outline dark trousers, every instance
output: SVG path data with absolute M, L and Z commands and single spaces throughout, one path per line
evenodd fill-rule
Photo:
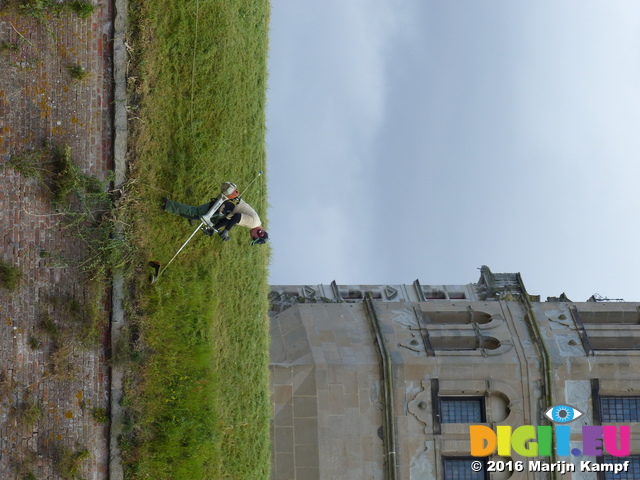
M 227 232 L 241 220 L 241 214 L 237 213 L 227 220 L 227 218 L 223 218 L 214 225 L 217 230 L 227 229 Z
M 167 200 L 164 208 L 166 212 L 181 216 L 190 220 L 198 220 L 208 212 L 213 205 L 214 201 L 198 206 L 192 206 L 173 201 L 174 200 Z

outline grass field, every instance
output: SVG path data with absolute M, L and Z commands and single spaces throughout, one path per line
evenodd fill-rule
M 127 434 L 123 441 L 127 478 L 178 479 L 267 479 L 270 473 L 268 346 L 269 342 L 267 311 L 269 246 L 251 246 L 247 228 L 235 227 L 229 243 L 198 233 L 155 285 L 149 285 L 144 268 L 139 268 L 132 279 L 135 295 L 129 310 L 132 327 L 131 373 L 126 382 Z M 132 39 L 136 66 L 130 74 L 130 92 L 135 101 L 131 155 L 133 160 L 130 229 L 140 249 L 138 266 L 151 259 L 166 263 L 194 229 L 183 219 L 159 211 L 161 196 L 194 205 L 204 203 L 217 195 L 223 180 L 234 181 L 242 190 L 259 171 L 265 171 L 265 116 L 269 7 L 268 0 L 199 0 L 187 1 L 145 0 L 132 3 Z M 243 197 L 258 211 L 265 227 L 267 201 L 264 175 Z

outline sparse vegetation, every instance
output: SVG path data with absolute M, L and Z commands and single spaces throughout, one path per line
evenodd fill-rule
M 92 353 L 102 354 L 105 346 L 99 342 L 108 321 L 105 311 L 108 272 L 114 260 L 123 262 L 121 254 L 127 251 L 122 241 L 112 245 L 110 238 L 114 223 L 112 198 L 108 186 L 110 178 L 97 178 L 84 174 L 84 167 L 89 168 L 89 161 L 76 165 L 78 154 L 62 144 L 57 149 L 46 143 L 41 147 L 0 161 L 0 175 L 20 179 L 8 181 L 12 196 L 8 204 L 20 215 L 10 215 L 8 243 L 0 269 L 0 303 L 14 302 L 2 320 L 5 331 L 5 349 L 16 362 L 8 362 L 0 373 L 0 399 L 3 404 L 3 436 L 17 439 L 4 453 L 2 478 L 33 479 L 52 475 L 58 478 L 77 478 L 89 466 L 88 451 L 68 443 L 69 450 L 55 449 L 55 442 L 69 442 L 71 438 L 87 438 L 95 428 L 88 411 L 99 401 L 87 393 L 87 410 L 69 425 L 57 421 L 64 411 L 52 413 L 53 406 L 73 395 L 68 378 L 91 382 L 86 370 L 86 353 L 79 350 L 90 345 Z M 84 127 L 81 115 L 72 117 L 72 109 L 80 111 L 86 103 L 81 100 L 77 106 L 63 104 L 74 100 L 69 93 L 70 77 L 81 82 L 90 74 L 79 65 L 64 69 L 64 63 L 92 55 L 87 40 L 101 35 L 103 22 L 98 21 L 98 33 L 91 29 L 97 23 L 73 20 L 76 14 L 87 18 L 96 7 L 81 1 L 51 0 L 5 0 L 0 7 L 4 25 L 3 37 L 12 41 L 0 44 L 0 59 L 7 72 L 1 95 L 8 103 L 18 103 L 4 128 L 7 154 L 35 146 L 43 125 L 55 141 L 76 141 L 76 135 L 101 135 L 102 121 Z M 109 421 L 105 412 L 97 409 L 91 414 L 96 421 Z M 14 290 L 22 286 L 21 296 L 9 300 L 5 289 Z M 60 266 L 58 259 L 65 261 L 65 271 L 46 268 Z M 52 249 L 42 255 L 48 259 L 38 258 L 38 248 Z M 18 13 L 37 18 L 43 25 L 29 18 L 15 18 Z M 44 64 L 35 77 L 25 73 Z M 69 419 L 76 410 L 65 405 Z M 96 164 L 100 169 L 102 156 L 98 153 Z M 61 21 L 53 16 L 60 13 L 65 16 Z M 44 31 L 54 34 L 50 38 L 42 35 Z M 37 394 L 48 400 L 35 401 Z M 93 148 L 87 154 L 93 158 Z
M 75 13 L 81 18 L 88 18 L 94 12 L 95 8 L 93 5 L 83 0 L 77 0 L 63 1 L 59 2 L 54 0 L 23 0 L 19 1 L 9 2 L 16 4 L 20 12 L 25 15 L 35 18 L 41 22 L 45 22 L 49 15 L 59 15 L 70 11 Z
M 51 379 L 58 381 L 66 380 L 73 381 L 78 373 L 78 367 L 75 362 L 73 337 L 67 335 L 54 342 L 53 349 L 49 357 L 48 365 L 50 370 Z
M 69 9 L 76 13 L 80 18 L 87 18 L 91 16 L 95 10 L 95 6 L 88 2 L 81 0 L 72 0 L 68 2 Z
M 95 177 L 84 174 L 72 159 L 70 146 L 66 145 L 51 147 L 46 140 L 43 147 L 26 151 L 21 154 L 12 155 L 7 162 L 7 166 L 20 173 L 27 178 L 35 178 L 47 186 L 51 193 L 53 203 L 65 213 L 77 213 L 70 204 L 69 197 L 72 193 L 86 201 L 82 206 L 87 210 L 86 215 L 94 210 L 105 211 L 106 205 L 110 200 L 105 183 Z
M 0 286 L 12 292 L 18 289 L 22 276 L 22 272 L 19 267 L 12 264 L 7 261 L 0 259 Z
M 37 480 L 36 476 L 33 472 L 33 470 L 36 465 L 38 460 L 38 456 L 36 452 L 32 449 L 28 449 L 23 455 L 22 459 L 15 465 L 15 469 L 16 477 L 14 478 L 19 478 L 21 480 Z
M 106 423 L 109 421 L 109 417 L 104 408 L 94 408 L 91 413 L 94 420 L 99 423 Z
M 90 453 L 88 450 L 81 448 L 75 452 L 62 447 L 59 452 L 59 457 L 56 463 L 56 466 L 60 474 L 63 478 L 72 480 L 80 478 L 79 473 L 82 462 L 90 457 Z
M 129 262 L 133 248 L 126 235 L 113 236 L 117 219 L 111 195 L 107 187 L 110 177 L 104 181 L 84 173 L 73 160 L 70 147 L 66 145 L 50 147 L 46 141 L 42 148 L 32 150 L 10 157 L 7 163 L 9 167 L 29 178 L 36 178 L 50 191 L 51 200 L 62 219 L 62 224 L 72 235 L 83 241 L 86 252 L 85 259 L 74 267 L 98 283 L 106 281 L 106 277 L 111 269 L 121 267 Z M 68 265 L 60 256 L 49 252 L 41 252 L 41 256 L 54 258 L 56 262 Z M 95 290 L 99 289 L 101 285 L 96 285 Z
M 51 336 L 51 338 L 55 340 L 55 339 L 59 338 L 60 334 L 60 330 L 52 317 L 46 312 L 41 315 L 42 321 L 41 319 L 41 324 L 44 332 Z
M 74 192 L 78 192 L 88 183 L 88 179 L 71 159 L 71 151 L 69 145 L 53 149 L 52 166 L 52 200 L 54 204 L 59 206 L 65 204 L 69 195 Z
M 17 417 L 18 421 L 21 426 L 29 428 L 33 426 L 38 423 L 43 414 L 43 409 L 39 402 L 33 399 L 29 398 L 18 408 Z
M 68 65 L 67 69 L 72 79 L 80 82 L 84 80 L 89 76 L 89 72 L 86 71 L 82 66 L 78 65 Z
M 27 178 L 35 178 L 41 181 L 49 171 L 48 166 L 51 162 L 52 154 L 51 150 L 45 146 L 42 148 L 29 150 L 21 154 L 13 155 L 7 160 L 7 165 Z
M 40 313 L 41 324 L 40 333 L 48 337 L 52 346 L 48 361 L 51 378 L 55 380 L 67 380 L 75 378 L 78 373 L 78 369 L 74 362 L 80 351 L 97 345 L 104 328 L 105 322 L 102 315 L 95 305 L 95 300 L 102 298 L 97 293 L 93 293 L 89 290 L 86 301 L 81 303 L 77 298 L 69 295 L 62 295 L 48 298 Z M 54 315 L 64 321 L 58 322 L 54 321 Z M 89 289 L 99 283 L 95 282 L 89 285 Z M 50 308 L 53 315 L 48 312 Z
M 13 43 L 5 42 L 4 41 L 0 43 L 0 52 L 8 53 L 15 52 L 19 51 L 19 47 L 17 44 Z
M 50 303 L 60 316 L 65 319 L 64 323 L 66 329 L 61 332 L 64 336 L 65 331 L 69 331 L 68 336 L 72 337 L 74 343 L 80 346 L 91 346 L 97 343 L 102 332 L 103 324 L 102 320 L 103 316 L 92 299 L 100 298 L 100 294 L 91 292 L 90 291 L 89 300 L 82 303 L 76 298 L 68 295 L 55 297 L 50 298 Z
M 37 350 L 41 345 L 41 343 L 39 339 L 34 335 L 30 335 L 29 338 L 28 343 L 31 349 L 33 350 Z

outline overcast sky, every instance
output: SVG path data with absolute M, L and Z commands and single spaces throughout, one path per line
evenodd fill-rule
M 267 121 L 269 211 L 267 215 L 273 255 L 270 270 L 270 284 L 409 284 L 418 278 L 422 284 L 469 284 L 480 278 L 478 268 L 485 264 L 495 272 L 520 272 L 529 292 L 546 298 L 565 292 L 573 301 L 584 301 L 593 294 L 640 302 L 639 214 L 640 192 L 640 1 L 465 1 L 447 2 L 423 0 L 272 0 Z

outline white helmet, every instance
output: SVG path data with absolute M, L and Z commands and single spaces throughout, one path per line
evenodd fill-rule
M 233 194 L 233 192 L 237 190 L 237 186 L 233 183 L 229 182 L 224 182 L 221 188 L 221 192 L 226 196 Z

